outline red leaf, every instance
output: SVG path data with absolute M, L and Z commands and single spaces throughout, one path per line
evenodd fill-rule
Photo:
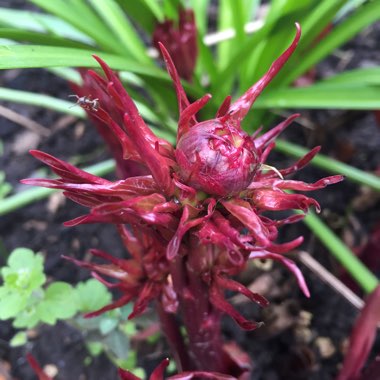
M 242 294 L 252 301 L 256 303 L 262 307 L 265 307 L 269 305 L 269 301 L 264 297 L 256 293 L 254 293 L 247 288 L 241 284 L 231 279 L 218 275 L 214 277 L 217 284 L 217 285 L 225 289 L 238 292 Z
M 291 260 L 286 258 L 283 256 L 276 253 L 272 253 L 267 251 L 261 251 L 257 252 L 251 252 L 249 259 L 269 259 L 273 260 L 278 261 L 288 268 L 292 272 L 296 278 L 299 286 L 302 291 L 306 297 L 310 298 L 310 293 L 302 273 L 295 263 Z
M 245 330 L 253 330 L 260 327 L 264 323 L 260 322 L 256 322 L 250 321 L 243 317 L 238 311 L 233 308 L 233 306 L 226 301 L 221 293 L 217 288 L 215 283 L 210 289 L 209 293 L 210 295 L 210 302 L 219 310 L 227 314 L 234 319 L 241 328 Z
M 252 209 L 249 203 L 241 200 L 236 199 L 232 199 L 228 201 L 221 201 L 224 207 L 234 216 L 246 227 L 247 227 L 252 235 L 262 247 L 268 247 L 271 243 L 268 237 L 269 232 L 262 222 L 259 217 Z
M 285 210 L 298 209 L 307 212 L 310 207 L 313 205 L 318 213 L 320 210 L 320 206 L 318 202 L 312 198 L 306 196 L 301 194 L 290 194 L 274 190 L 267 189 L 263 190 L 257 190 L 253 192 L 252 198 L 255 204 L 259 210 L 265 210 L 278 211 Z
M 264 134 L 254 139 L 255 144 L 256 148 L 260 151 L 262 151 L 272 143 L 278 136 L 281 133 L 298 117 L 301 115 L 299 114 L 293 114 L 277 126 L 273 128 Z
M 380 321 L 380 284 L 368 297 L 359 317 L 356 322 L 350 338 L 349 350 L 344 360 L 342 369 L 338 376 L 337 380 L 358 380 L 360 376 L 361 371 L 365 364 L 371 349 L 377 333 L 377 326 Z
M 169 53 L 165 47 L 160 41 L 158 44 L 165 62 L 167 70 L 173 81 L 178 100 L 179 114 L 181 115 L 184 110 L 190 105 L 189 101 L 181 83 L 180 78 L 177 71 L 172 59 Z M 194 115 L 191 125 L 195 124 L 197 122 Z M 182 133 L 179 130 L 178 133 Z
M 267 73 L 257 82 L 242 96 L 230 106 L 228 113 L 226 117 L 232 122 L 235 127 L 239 127 L 241 121 L 246 115 L 254 102 L 261 93 L 277 74 L 290 57 L 294 51 L 300 39 L 301 33 L 301 29 L 298 23 L 296 23 L 296 28 L 297 30 L 296 35 L 292 43 L 288 49 L 273 63 Z

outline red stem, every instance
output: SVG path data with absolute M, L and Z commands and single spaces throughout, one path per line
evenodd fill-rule
M 192 297 L 183 301 L 182 313 L 185 326 L 188 334 L 190 354 L 193 358 L 197 370 L 212 371 L 223 373 L 228 373 L 228 369 L 224 360 L 225 354 L 223 350 L 223 344 L 221 330 L 221 314 L 209 303 L 208 289 L 205 283 L 199 278 L 199 274 L 189 270 L 189 289 Z
M 200 246 L 198 242 L 193 242 L 188 245 L 189 249 L 188 255 L 184 257 L 179 255 L 172 263 L 171 272 L 174 286 L 179 298 L 181 311 L 183 318 L 183 323 L 186 329 L 188 337 L 188 348 L 192 364 L 189 370 L 212 371 L 223 373 L 228 373 L 228 360 L 226 360 L 224 351 L 221 330 L 221 313 L 215 309 L 209 300 L 208 285 L 201 279 L 201 273 L 207 272 L 207 260 L 212 258 L 214 247 L 208 246 Z

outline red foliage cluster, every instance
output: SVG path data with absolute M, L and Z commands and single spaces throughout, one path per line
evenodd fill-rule
M 161 51 L 176 90 L 180 114 L 178 126 L 177 148 L 154 135 L 139 114 L 137 108 L 117 77 L 100 58 L 95 57 L 105 73 L 106 79 L 91 70 L 84 73 L 86 89 L 92 88 L 91 96 L 98 98 L 99 108 L 87 110 L 120 153 L 118 160 L 137 163 L 147 173 L 113 182 L 94 176 L 43 152 L 33 151 L 34 156 L 49 166 L 61 178 L 55 179 L 27 179 L 23 183 L 63 190 L 66 197 L 89 208 L 89 213 L 67 222 L 67 226 L 89 223 L 111 223 L 116 224 L 131 259 L 117 259 L 96 249 L 91 253 L 106 260 L 107 264 L 75 262 L 92 270 L 94 276 L 108 286 L 121 290 L 122 297 L 109 305 L 88 315 L 92 316 L 134 301 L 134 307 L 130 318 L 142 314 L 151 301 L 155 300 L 162 325 L 175 356 L 179 369 L 186 371 L 210 371 L 243 378 L 249 369 L 249 364 L 239 362 L 237 350 L 228 350 L 222 341 L 220 330 L 221 315 L 225 313 L 232 317 L 243 329 L 250 330 L 260 327 L 260 323 L 248 320 L 229 304 L 224 297 L 225 290 L 239 292 L 262 307 L 267 305 L 267 300 L 231 278 L 242 271 L 249 260 L 257 258 L 268 258 L 281 262 L 295 275 L 303 292 L 309 297 L 307 286 L 299 269 L 285 254 L 302 243 L 302 237 L 286 243 L 276 243 L 278 228 L 282 225 L 299 221 L 302 215 L 291 215 L 283 219 L 272 219 L 263 214 L 267 211 L 279 211 L 295 209 L 305 212 L 313 205 L 319 211 L 319 205 L 315 200 L 302 194 L 294 194 L 287 191 L 307 191 L 319 189 L 342 180 L 341 176 L 328 177 L 311 184 L 282 178 L 305 166 L 320 149 L 316 148 L 290 167 L 278 170 L 265 165 L 268 155 L 275 145 L 275 139 L 298 115 L 292 116 L 268 132 L 250 136 L 241 129 L 241 123 L 255 100 L 282 67 L 295 49 L 300 37 L 299 25 L 292 45 L 273 64 L 267 73 L 232 105 L 230 97 L 226 98 L 214 119 L 199 123 L 195 115 L 211 98 L 208 94 L 191 104 L 182 87 L 179 76 L 167 50 L 161 44 Z M 184 342 L 177 325 L 176 314 L 181 316 L 188 335 L 188 344 Z M 116 283 L 109 283 L 104 277 L 117 279 Z

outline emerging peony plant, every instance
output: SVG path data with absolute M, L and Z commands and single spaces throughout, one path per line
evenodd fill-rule
M 277 243 L 278 228 L 285 224 L 298 222 L 304 215 L 293 214 L 283 219 L 273 219 L 263 214 L 267 211 L 300 210 L 306 213 L 312 205 L 319 211 L 319 204 L 314 199 L 287 191 L 309 191 L 319 189 L 342 180 L 342 176 L 331 176 L 311 184 L 283 178 L 304 167 L 320 151 L 318 146 L 289 168 L 276 169 L 265 164 L 277 136 L 299 115 L 293 115 L 271 130 L 261 135 L 257 132 L 251 137 L 241 129 L 241 123 L 255 100 L 286 62 L 295 49 L 300 38 L 300 28 L 297 23 L 296 37 L 288 49 L 273 63 L 268 72 L 241 97 L 232 104 L 230 96 L 221 104 L 215 119 L 199 122 L 195 115 L 211 99 L 209 94 L 190 104 L 169 54 L 162 44 L 160 47 L 177 94 L 179 109 L 177 144 L 176 148 L 166 141 L 155 136 L 141 118 L 135 105 L 116 76 L 100 58 L 95 57 L 105 73 L 106 79 L 91 70 L 84 74 L 87 88 L 92 88 L 91 97 L 99 99 L 97 110 L 87 106 L 87 111 L 112 138 L 112 145 L 118 144 L 120 155 L 118 161 L 136 162 L 144 172 L 115 182 L 94 176 L 43 152 L 31 151 L 35 157 L 49 166 L 61 178 L 55 179 L 29 179 L 21 181 L 26 184 L 64 190 L 65 197 L 89 208 L 89 213 L 65 223 L 68 227 L 86 223 L 111 223 L 116 225 L 130 257 L 121 260 L 99 250 L 93 250 L 92 254 L 105 260 L 104 264 L 90 263 L 69 259 L 79 265 L 90 269 L 94 277 L 109 287 L 118 289 L 122 296 L 111 304 L 86 316 L 91 317 L 134 301 L 134 306 L 129 319 L 140 315 L 152 301 L 155 306 L 178 368 L 187 373 L 174 378 L 248 378 L 250 369 L 249 359 L 235 344 L 223 342 L 221 331 L 221 319 L 224 313 L 233 318 L 242 329 L 254 330 L 262 323 L 246 319 L 225 298 L 225 290 L 239 292 L 263 308 L 269 303 L 265 298 L 252 292 L 233 278 L 243 270 L 249 260 L 268 258 L 280 262 L 294 274 L 303 293 L 308 297 L 309 293 L 301 271 L 285 254 L 302 243 L 303 237 L 284 243 Z M 181 332 L 181 324 L 186 329 L 186 339 Z M 162 373 L 166 364 L 162 364 L 158 372 Z M 112 283 L 105 278 L 117 279 Z M 127 380 L 129 375 L 122 372 Z

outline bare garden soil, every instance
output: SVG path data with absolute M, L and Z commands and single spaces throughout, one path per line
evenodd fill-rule
M 257 331 L 247 333 L 242 331 L 229 319 L 225 318 L 224 329 L 226 339 L 235 340 L 251 355 L 254 365 L 253 380 L 329 380 L 335 378 L 347 346 L 347 340 L 357 313 L 356 309 L 306 268 L 302 268 L 311 291 L 311 298 L 307 299 L 300 293 L 291 275 L 276 265 L 267 269 L 268 262 L 259 267 L 250 268 L 243 280 L 248 284 L 256 280 L 271 301 L 271 306 L 261 312 L 248 303 L 238 305 L 245 315 L 265 322 L 265 326 Z M 8 254 L 17 247 L 27 247 L 46 256 L 46 272 L 50 279 L 66 281 L 73 284 L 88 278 L 89 273 L 63 260 L 61 254 L 83 258 L 90 248 L 99 248 L 120 257 L 125 254 L 117 234 L 112 226 L 90 225 L 68 228 L 62 226 L 63 222 L 81 214 L 81 208 L 57 194 L 0 218 L 0 264 L 4 265 Z M 11 183 L 14 192 L 21 191 L 20 179 L 36 175 L 41 165 L 29 155 L 28 150 L 37 148 L 65 160 L 74 160 L 84 166 L 109 158 L 95 129 L 88 123 L 47 110 L 3 102 L 2 105 L 47 128 L 49 133 L 45 136 L 0 116 L 0 138 L 4 144 L 4 154 L 0 158 L 0 170 L 5 170 L 7 182 Z M 8 322 L 0 322 L 0 379 L 30 380 L 35 378 L 25 359 L 26 352 L 31 352 L 42 365 L 53 364 L 59 368 L 58 380 L 80 380 L 117 379 L 116 369 L 104 354 L 84 363 L 89 356 L 80 333 L 62 322 L 54 326 L 44 326 L 32 332 L 30 341 L 26 347 L 12 349 L 8 344 L 15 331 Z M 300 123 L 294 123 L 285 137 L 304 146 L 323 145 L 323 153 L 367 171 L 380 171 L 380 130 L 373 112 L 331 111 L 313 111 L 301 110 L 303 118 Z M 380 221 L 380 203 L 377 194 L 346 181 L 315 194 L 323 209 L 321 216 L 352 248 L 362 247 L 370 237 L 373 230 Z M 370 66 L 380 63 L 380 23 L 363 33 L 317 68 L 319 78 L 347 68 Z M 13 70 L 0 73 L 0 86 L 46 94 L 66 99 L 71 92 L 66 82 L 43 70 Z M 285 230 L 281 239 L 303 234 L 305 241 L 303 248 L 337 276 L 342 276 L 341 268 L 315 237 L 301 223 Z M 162 357 L 170 355 L 166 345 L 161 341 L 153 345 L 143 345 L 140 364 L 150 370 Z M 325 172 L 309 165 L 297 177 L 311 182 L 325 176 Z M 292 160 L 275 152 L 270 163 L 278 167 L 285 167 Z M 380 343 L 378 339 L 373 352 L 380 352 Z M 379 274 L 380 266 L 371 268 Z

